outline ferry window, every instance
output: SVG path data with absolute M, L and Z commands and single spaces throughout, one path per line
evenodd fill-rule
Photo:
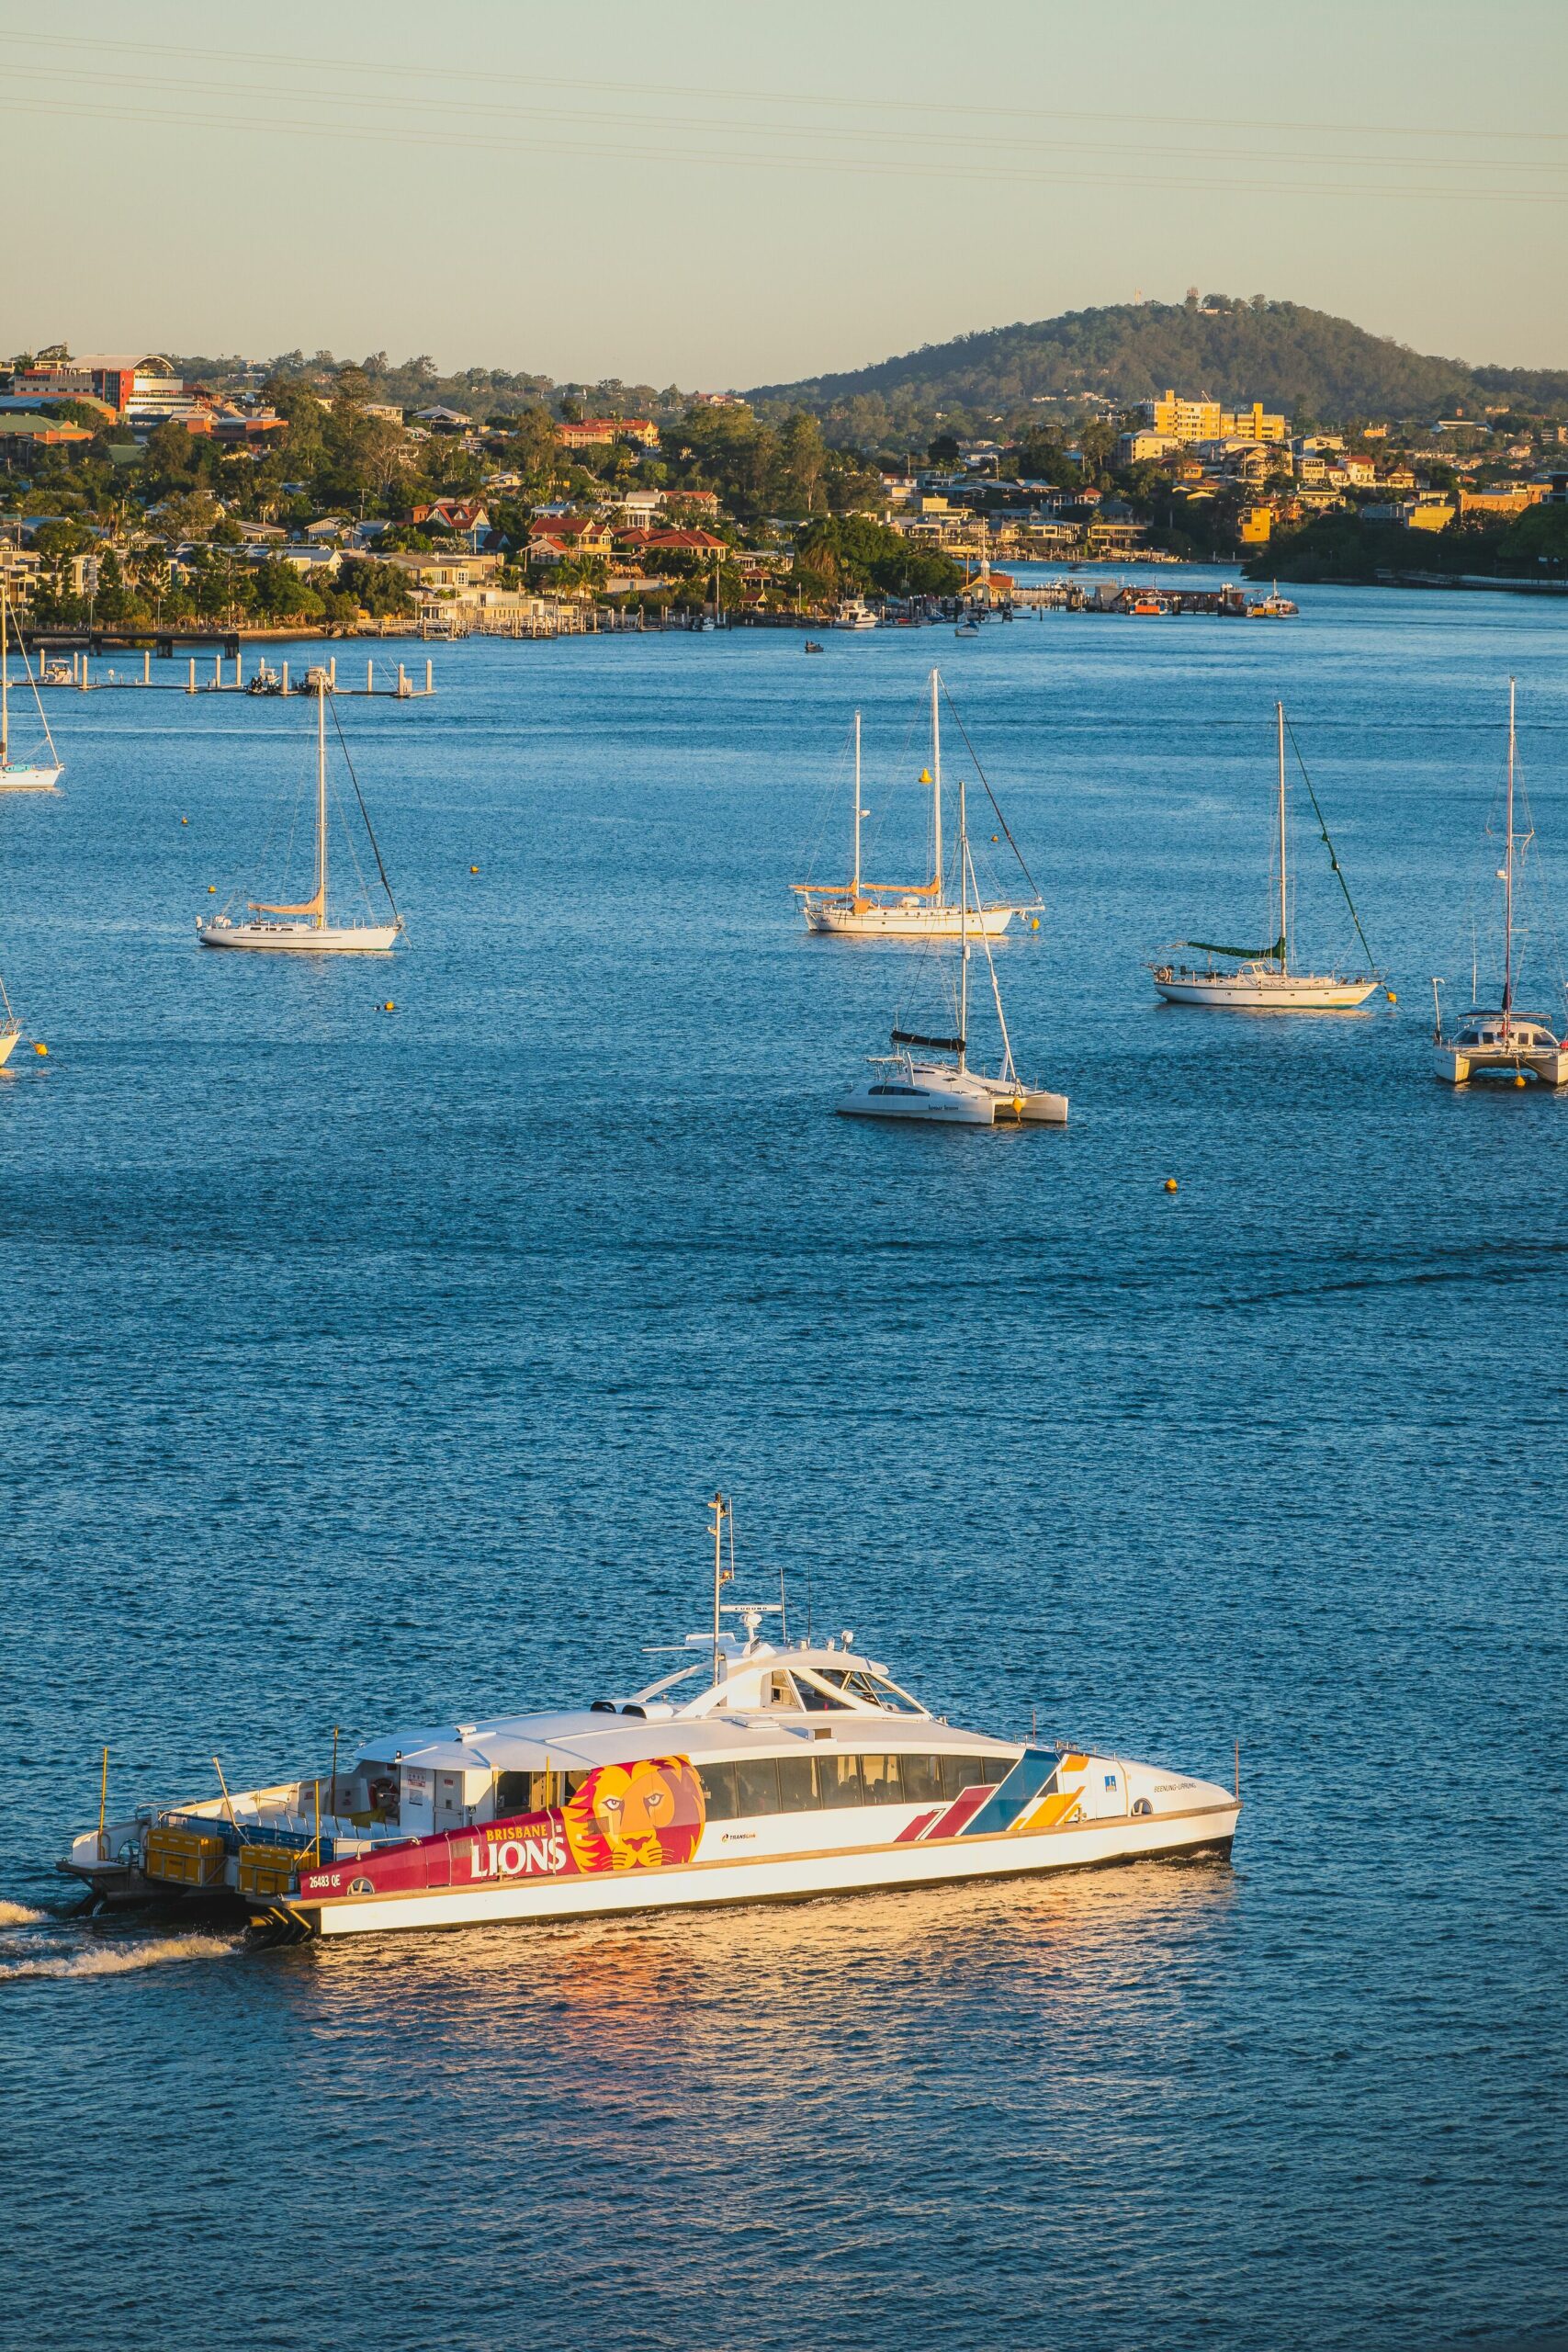
M 905 1754 L 900 1758 L 904 1801 L 910 1803 L 940 1802 L 943 1795 L 940 1758 L 932 1756 Z
M 777 1758 L 780 1808 L 783 1812 L 795 1812 L 813 1809 L 818 1804 L 813 1772 L 813 1758 L 807 1752 Z
M 942 1758 L 943 1792 L 951 1801 L 967 1788 L 998 1783 L 1011 1768 L 1011 1760 L 1005 1758 L 946 1754 Z
M 808 1712 L 826 1712 L 837 1710 L 841 1703 L 814 1682 L 801 1676 L 795 1678 L 801 1704 Z
M 857 1669 L 818 1669 L 822 1679 L 856 1699 L 887 1712 L 918 1713 L 922 1712 L 914 1702 L 890 1686 Z
M 735 1818 L 739 1809 L 737 1803 L 734 1767 L 729 1762 L 703 1764 L 698 1773 L 705 1798 L 705 1817 L 710 1820 L 723 1821 Z
M 871 1804 L 899 1803 L 902 1796 L 899 1768 L 900 1758 L 896 1755 L 862 1755 L 861 1761 L 864 1802 Z
M 776 1758 L 767 1757 L 737 1760 L 732 1768 L 736 1781 L 738 1815 L 742 1817 L 757 1815 L 771 1815 L 780 1810 Z
M 819 1804 L 826 1807 L 836 1808 L 857 1806 L 863 1803 L 859 1756 L 840 1752 L 830 1755 L 818 1754 L 816 1758 Z
M 494 1792 L 494 1815 L 497 1819 L 508 1818 L 526 1813 L 532 1808 L 532 1791 L 534 1776 L 531 1772 L 500 1771 L 495 1775 Z

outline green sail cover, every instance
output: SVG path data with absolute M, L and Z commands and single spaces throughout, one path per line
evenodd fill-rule
M 1193 948 L 1246 961 L 1261 960 L 1274 960 L 1283 963 L 1285 956 L 1285 941 L 1282 934 L 1272 945 L 1257 949 L 1247 948 L 1189 939 L 1179 944 L 1185 947 Z

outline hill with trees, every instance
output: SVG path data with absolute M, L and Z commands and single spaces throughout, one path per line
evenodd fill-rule
M 821 419 L 829 440 L 870 446 L 927 437 L 937 424 L 977 429 L 1019 421 L 1020 413 L 1047 401 L 1100 400 L 1125 408 L 1169 386 L 1231 403 L 1261 400 L 1267 407 L 1327 425 L 1374 418 L 1431 417 L 1447 409 L 1480 410 L 1488 401 L 1551 409 L 1568 406 L 1568 372 L 1471 366 L 1459 359 L 1425 356 L 1343 319 L 1289 301 L 1192 294 L 1181 304 L 1142 303 L 1102 307 L 962 336 L 860 369 L 757 389 L 749 396 L 761 414 L 779 407 L 808 410 Z

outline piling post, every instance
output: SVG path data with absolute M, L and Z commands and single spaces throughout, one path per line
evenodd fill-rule
M 235 658 L 235 669 L 234 683 L 237 688 L 243 685 L 243 653 L 237 652 Z
M 143 684 L 151 684 L 151 649 L 144 649 L 143 659 Z
M 187 693 L 194 695 L 197 691 L 196 659 L 193 655 L 189 660 L 189 676 L 187 689 Z
M 366 692 L 367 695 L 374 693 L 373 677 L 373 658 L 367 657 L 367 684 Z
M 214 675 L 212 683 L 215 688 L 221 686 L 221 654 L 214 656 Z
M 400 698 L 407 698 L 410 692 L 409 681 L 404 664 L 400 662 L 398 666 L 398 680 L 397 694 Z
M 433 660 L 427 656 L 426 664 L 426 680 L 424 691 L 427 695 L 433 694 L 434 690 L 433 680 Z
M 328 668 L 330 690 L 336 692 L 336 660 L 334 654 L 330 657 Z
M 281 691 L 283 695 L 287 697 L 290 691 L 288 662 L 284 661 L 281 666 Z

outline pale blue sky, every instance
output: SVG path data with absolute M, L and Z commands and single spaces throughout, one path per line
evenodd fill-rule
M 1568 366 L 1568 11 L 1553 0 L 1311 0 L 1292 11 L 994 0 L 981 10 L 915 0 L 793 0 L 788 9 L 706 0 L 545 6 L 538 0 L 276 0 L 252 11 L 170 0 L 81 0 L 68 12 L 0 0 L 0 130 L 12 214 L 0 266 L 0 350 L 63 339 L 81 349 L 429 351 L 444 368 L 482 361 L 555 376 L 723 387 L 853 367 L 961 332 L 1135 297 L 1179 300 L 1186 288 L 1293 297 L 1432 351 L 1505 364 Z

